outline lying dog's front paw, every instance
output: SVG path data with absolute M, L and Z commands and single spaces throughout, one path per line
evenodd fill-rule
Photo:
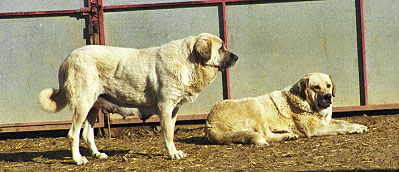
M 180 151 L 176 151 L 175 153 L 169 154 L 169 158 L 171 158 L 173 160 L 177 159 L 181 159 L 185 157 L 186 156 L 188 155 L 182 151 L 178 150 Z
M 269 146 L 269 144 L 267 142 L 264 138 L 258 138 L 258 139 L 254 141 L 254 145 L 255 144 L 258 146 Z
M 288 138 L 288 140 L 294 140 L 299 138 L 300 137 L 296 134 L 291 134 Z
M 352 133 L 364 133 L 368 131 L 368 127 L 363 125 L 357 124 L 354 125 L 354 131 L 353 129 Z
M 368 131 L 368 127 L 363 125 L 360 125 L 360 129 L 361 133 L 369 132 Z

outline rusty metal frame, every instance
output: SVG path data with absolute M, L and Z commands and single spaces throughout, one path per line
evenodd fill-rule
M 122 5 L 115 5 L 103 6 L 103 0 L 85 0 L 88 7 L 75 10 L 61 10 L 43 11 L 21 12 L 0 13 L 0 19 L 5 18 L 56 16 L 87 16 L 89 21 L 87 28 L 89 37 L 88 44 L 92 44 L 105 45 L 104 13 L 112 11 L 125 10 L 150 9 L 157 8 L 175 8 L 189 6 L 194 6 L 215 5 L 221 7 L 219 12 L 222 16 L 220 36 L 225 41 L 226 47 L 228 44 L 228 36 L 226 12 L 226 8 L 227 4 L 254 3 L 261 3 L 284 2 L 284 1 L 241 0 L 218 0 L 196 1 L 175 2 L 163 3 L 138 4 Z M 370 105 L 368 99 L 367 73 L 366 64 L 366 57 L 364 29 L 364 15 L 363 0 L 355 0 L 357 25 L 359 64 L 360 106 L 348 106 L 334 107 L 333 112 L 365 111 L 384 110 L 399 109 L 399 104 L 392 104 Z M 24 123 L 0 124 L 0 133 L 5 132 L 34 131 L 43 130 L 68 129 L 72 121 L 55 121 L 53 122 Z M 229 69 L 222 73 L 223 94 L 223 98 L 227 99 L 231 98 L 231 90 Z M 191 115 L 178 116 L 178 121 L 202 120 L 207 118 L 207 114 L 195 114 Z M 108 124 L 120 124 L 143 123 L 137 118 L 127 118 L 125 119 L 111 119 Z M 100 114 L 96 127 L 106 127 L 105 115 Z M 155 117 L 147 120 L 146 122 L 159 122 L 159 118 Z

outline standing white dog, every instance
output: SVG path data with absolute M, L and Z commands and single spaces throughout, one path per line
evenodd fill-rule
M 142 119 L 154 114 L 159 114 L 164 142 L 170 158 L 175 159 L 183 158 L 186 154 L 176 149 L 173 140 L 177 111 L 182 104 L 194 101 L 202 89 L 212 82 L 216 77 L 218 71 L 234 65 L 238 57 L 226 49 L 221 39 L 213 35 L 204 33 L 196 36 L 192 36 L 171 42 L 158 47 L 143 49 L 121 48 L 106 46 L 87 46 L 74 50 L 61 65 L 59 71 L 59 89 L 49 88 L 40 92 L 39 99 L 39 104 L 43 110 L 50 112 L 58 112 L 68 104 L 73 112 L 72 125 L 67 136 L 71 146 L 73 159 L 78 164 L 87 163 L 87 159 L 79 153 L 79 137 L 81 126 L 85 123 L 82 136 L 93 156 L 100 158 L 106 158 L 107 154 L 99 152 L 94 142 L 94 134 L 93 127 L 98 114 L 98 110 L 105 108 L 103 103 L 97 103 L 93 106 L 99 97 L 103 100 L 108 98 L 108 102 L 113 102 L 118 105 L 129 105 L 130 112 L 136 112 Z

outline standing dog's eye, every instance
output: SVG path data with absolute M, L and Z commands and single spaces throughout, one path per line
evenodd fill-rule
M 330 88 L 331 86 L 331 84 L 327 84 L 327 88 Z
M 219 51 L 220 52 L 222 52 L 224 49 L 224 43 L 223 43 L 220 48 Z
M 320 90 L 320 86 L 317 85 L 313 87 L 315 90 Z

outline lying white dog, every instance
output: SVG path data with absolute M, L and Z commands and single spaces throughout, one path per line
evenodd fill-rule
M 268 145 L 267 141 L 278 141 L 303 137 L 344 134 L 349 133 L 362 133 L 367 131 L 367 126 L 351 123 L 341 120 L 331 119 L 332 113 L 332 105 L 335 94 L 335 86 L 330 76 L 322 73 L 311 73 L 303 78 L 295 84 L 286 88 L 281 91 L 276 91 L 257 97 L 252 97 L 234 100 L 225 100 L 220 102 L 215 105 L 209 114 L 206 123 L 205 132 L 208 139 L 212 142 L 218 144 L 249 143 L 263 146 Z

